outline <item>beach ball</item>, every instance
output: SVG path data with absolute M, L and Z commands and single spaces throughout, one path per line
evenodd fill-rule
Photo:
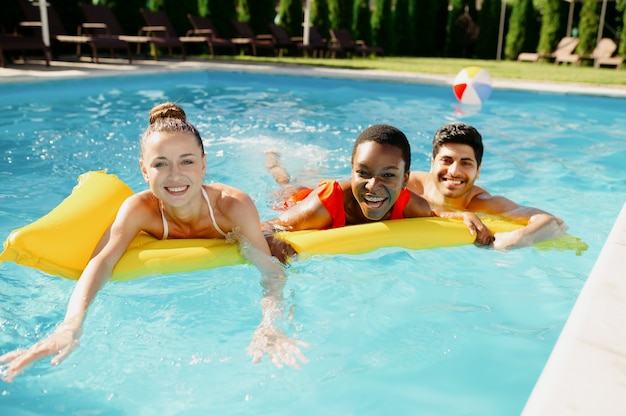
M 482 68 L 473 66 L 462 69 L 457 75 L 453 83 L 453 91 L 456 98 L 463 104 L 476 105 L 480 105 L 488 99 L 492 91 L 492 81 L 489 73 Z

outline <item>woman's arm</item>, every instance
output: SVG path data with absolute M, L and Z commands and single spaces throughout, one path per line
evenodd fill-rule
M 52 334 L 36 343 L 26 350 L 16 350 L 0 356 L 0 361 L 9 363 L 2 374 L 3 379 L 8 382 L 21 373 L 35 361 L 48 356 L 54 356 L 51 361 L 51 365 L 58 365 L 78 346 L 82 331 L 82 326 L 87 314 L 87 309 L 103 285 L 108 281 L 117 262 L 140 229 L 137 220 L 141 215 L 128 215 L 132 209 L 133 201 L 127 200 L 123 205 L 109 231 L 104 234 L 98 246 L 102 248 L 88 263 L 75 286 L 69 301 L 64 319 Z
M 253 362 L 259 362 L 264 354 L 268 354 L 272 362 L 279 368 L 286 364 L 299 369 L 298 360 L 303 363 L 308 362 L 298 347 L 309 346 L 305 342 L 288 338 L 280 328 L 284 312 L 283 291 L 286 280 L 285 270 L 278 260 L 271 256 L 270 249 L 261 230 L 259 214 L 253 202 L 247 194 L 236 190 L 229 190 L 227 199 L 232 199 L 227 202 L 222 202 L 227 209 L 223 210 L 227 215 L 239 244 L 242 255 L 259 269 L 261 273 L 261 284 L 264 296 L 260 302 L 262 310 L 262 319 L 253 336 L 253 340 L 248 348 L 248 352 L 253 358 Z
M 261 224 L 261 228 L 272 253 L 280 262 L 285 263 L 298 253 L 284 240 L 275 238 L 272 236 L 278 231 L 292 231 L 312 229 L 324 229 L 332 225 L 333 219 L 320 200 L 318 196 L 318 188 L 312 192 L 303 200 L 282 213 L 278 217 L 268 220 Z

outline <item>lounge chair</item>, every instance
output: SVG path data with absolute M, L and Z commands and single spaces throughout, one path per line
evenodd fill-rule
M 132 60 L 128 43 L 115 37 L 104 34 L 81 34 L 82 27 L 78 28 L 79 35 L 68 35 L 59 16 L 53 6 L 49 5 L 47 9 L 50 39 L 53 44 L 72 44 L 76 45 L 77 56 L 81 56 L 81 46 L 86 45 L 90 46 L 92 53 L 92 62 L 99 63 L 98 50 L 106 49 L 110 51 L 111 56 L 115 56 L 114 50 L 121 49 L 125 51 L 130 63 Z M 41 20 L 39 7 L 27 0 L 19 0 L 19 5 L 28 20 L 19 24 L 23 27 L 27 27 L 36 30 L 38 36 L 41 36 Z
M 315 57 L 325 57 L 328 47 L 326 41 L 322 36 L 317 27 L 311 26 L 309 28 L 309 44 L 311 48 L 312 56 Z
M 188 14 L 188 18 L 193 28 L 187 32 L 187 36 L 201 36 L 205 37 L 212 57 L 215 56 L 215 49 L 219 48 L 223 50 L 227 50 L 231 55 L 235 55 L 235 46 L 231 40 L 221 37 L 210 19 L 206 17 L 196 16 L 198 15 Z
M 363 57 L 373 54 L 378 55 L 384 55 L 384 50 L 382 47 L 374 46 L 369 46 L 362 40 L 358 40 L 354 41 L 349 31 L 345 29 L 330 29 L 331 39 L 331 44 L 333 47 L 329 49 L 334 57 L 336 57 L 338 52 L 345 57 L 347 57 L 353 54 L 359 54 Z
M 572 54 L 565 55 L 558 57 L 555 61 L 556 64 L 565 63 L 571 63 L 578 66 L 585 60 L 594 60 L 594 67 L 598 68 L 601 64 L 608 65 L 614 65 L 618 69 L 620 68 L 624 58 L 618 57 L 612 57 L 613 53 L 617 50 L 617 45 L 611 38 L 602 38 L 595 47 L 590 55 Z
M 262 51 L 266 51 L 268 54 L 275 55 L 276 53 L 273 41 L 272 35 L 268 34 L 256 34 L 248 23 L 235 20 L 233 20 L 232 23 L 238 37 L 230 39 L 234 44 L 238 45 L 245 50 L 249 48 L 254 56 L 256 56 Z
M 5 53 L 7 59 L 9 54 L 6 52 L 19 52 L 23 62 L 26 62 L 26 51 L 42 51 L 47 65 L 49 67 L 51 58 L 49 49 L 44 44 L 41 36 L 37 34 L 33 34 L 28 31 L 22 30 L 17 21 L 22 18 L 19 16 L 15 16 L 15 20 L 5 22 L 12 32 L 5 32 L 5 27 L 0 24 L 0 67 L 6 67 Z
M 268 25 L 274 44 L 274 48 L 278 51 L 278 55 L 282 57 L 285 50 L 292 56 L 303 55 L 305 52 L 308 53 L 312 51 L 311 45 L 304 45 L 303 41 L 303 37 L 291 37 L 286 30 L 286 29 L 281 26 L 272 23 Z
M 523 52 L 518 55 L 518 61 L 524 61 L 535 62 L 539 63 L 546 59 L 554 59 L 555 61 L 561 57 L 570 55 L 578 45 L 579 39 L 571 37 L 563 37 L 559 42 L 557 46 L 553 52 L 549 53 L 545 53 Z
M 155 49 L 159 47 L 167 47 L 167 43 L 161 39 L 152 36 L 132 35 L 124 34 L 123 30 L 118 20 L 108 5 L 95 5 L 82 3 L 80 6 L 86 18 L 86 22 L 82 26 L 87 29 L 91 30 L 96 33 L 104 33 L 113 36 L 130 44 L 136 44 L 137 54 L 140 54 L 142 45 L 153 45 Z M 156 54 L 153 58 L 157 59 Z
M 23 61 L 25 61 L 25 51 L 29 50 L 42 50 L 46 62 L 46 66 L 50 66 L 50 62 L 51 58 L 49 49 L 45 45 L 40 37 L 29 36 L 25 36 L 15 33 L 8 34 L 3 32 L 0 36 L 0 67 L 5 67 L 6 65 L 4 53 L 10 51 L 20 51 Z
M 602 66 L 615 66 L 616 70 L 620 70 L 624 61 L 624 58 L 620 56 L 614 56 L 610 55 L 608 56 L 599 56 L 594 59 L 594 68 L 599 68 Z
M 141 9 L 141 13 L 148 26 L 140 28 L 140 35 L 146 35 L 154 37 L 155 45 L 155 59 L 157 59 L 157 51 L 158 47 L 164 47 L 168 49 L 170 56 L 172 53 L 172 48 L 176 47 L 181 49 L 182 53 L 182 58 L 184 61 L 186 53 L 184 45 L 188 43 L 193 44 L 207 43 L 207 38 L 200 36 L 187 36 L 179 37 L 172 25 L 169 18 L 166 13 L 159 11 L 152 11 L 145 9 Z

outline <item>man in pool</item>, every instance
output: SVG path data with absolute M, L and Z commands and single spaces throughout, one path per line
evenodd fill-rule
M 435 208 L 476 212 L 501 217 L 525 226 L 512 232 L 494 233 L 493 248 L 500 250 L 518 247 L 524 247 L 559 237 L 564 234 L 568 227 L 561 219 L 537 208 L 522 206 L 502 196 L 494 196 L 479 186 L 475 185 L 475 181 L 479 178 L 483 152 L 482 136 L 474 127 L 460 122 L 453 122 L 443 126 L 435 133 L 432 144 L 432 158 L 430 172 L 411 171 L 407 187 L 422 196 Z

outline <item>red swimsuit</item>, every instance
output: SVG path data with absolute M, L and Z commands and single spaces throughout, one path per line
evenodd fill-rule
M 339 228 L 346 225 L 346 220 L 342 189 L 337 181 L 332 180 L 321 182 L 318 197 L 333 219 L 333 224 L 329 228 Z M 410 200 L 410 191 L 407 189 L 402 189 L 396 203 L 392 206 L 391 220 L 404 219 L 403 212 Z

